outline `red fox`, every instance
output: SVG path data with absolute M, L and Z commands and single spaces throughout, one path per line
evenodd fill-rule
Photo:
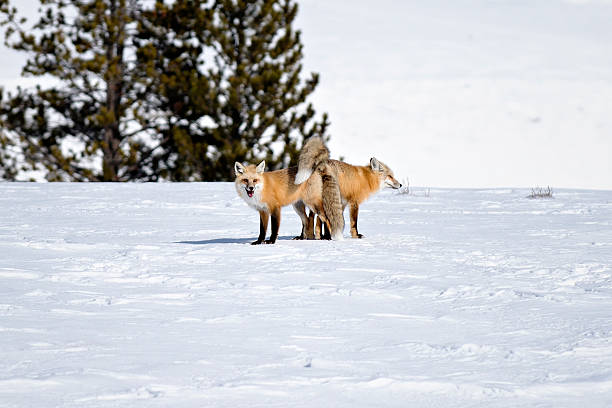
M 329 166 L 329 152 L 320 137 L 310 137 L 300 153 L 298 166 L 276 171 L 265 172 L 265 162 L 263 161 L 257 165 L 244 165 L 236 161 L 234 170 L 236 175 L 235 185 L 238 195 L 243 198 L 248 205 L 258 211 L 260 215 L 260 232 L 257 240 L 252 243 L 254 245 L 264 243 L 274 244 L 278 236 L 282 207 L 291 204 L 302 220 L 303 228 L 301 238 L 308 237 L 315 234 L 311 233 L 312 223 L 306 215 L 305 206 L 313 210 L 326 225 L 330 232 L 331 238 L 337 240 L 342 239 L 342 231 L 344 227 L 344 220 L 342 216 L 342 202 L 338 185 L 334 175 Z M 272 221 L 270 239 L 265 240 L 269 217 Z M 295 179 L 299 174 L 298 184 Z
M 337 181 L 340 191 L 343 211 L 348 204 L 350 211 L 350 224 L 351 236 L 354 238 L 361 238 L 364 236 L 358 232 L 357 224 L 359 205 L 371 195 L 386 186 L 396 189 L 400 188 L 401 184 L 395 179 L 392 170 L 386 165 L 375 158 L 371 158 L 369 166 L 356 166 L 335 160 L 330 160 L 326 162 L 328 171 Z M 320 233 L 321 226 L 318 223 L 315 234 L 316 239 Z M 303 227 L 303 230 L 312 231 L 311 225 Z M 312 216 L 308 221 L 313 222 Z

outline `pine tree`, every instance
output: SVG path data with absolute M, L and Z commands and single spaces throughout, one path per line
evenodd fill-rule
M 214 180 L 207 170 L 210 159 L 206 155 L 209 146 L 206 133 L 202 129 L 202 123 L 206 118 L 210 118 L 211 94 L 211 82 L 201 67 L 204 63 L 204 57 L 210 44 L 210 33 L 208 29 L 213 12 L 207 1 L 193 0 L 178 0 L 170 5 L 158 0 L 152 9 L 145 11 L 139 25 L 135 41 L 138 46 L 137 59 L 141 71 L 145 74 L 142 79 L 146 94 L 155 101 L 157 130 L 165 142 L 163 157 L 163 161 L 167 170 L 164 175 L 168 179 L 176 181 L 197 180 Z
M 106 181 L 141 180 L 229 180 L 234 161 L 257 161 L 265 158 L 270 169 L 284 167 L 295 160 L 303 139 L 316 134 L 324 137 L 328 123 L 326 114 L 317 123 L 314 108 L 305 102 L 318 84 L 318 74 L 302 77 L 300 32 L 292 29 L 298 6 L 291 0 L 222 0 L 213 2 L 201 0 L 179 0 L 166 4 L 161 0 L 146 8 L 137 0 L 41 0 L 42 14 L 33 31 L 21 29 L 13 9 L 7 8 L 7 0 L 0 0 L 0 12 L 4 12 L 8 43 L 12 48 L 32 54 L 22 73 L 43 78 L 52 86 L 17 90 L 16 94 L 0 97 L 0 124 L 8 133 L 2 133 L 6 145 L 13 143 L 21 149 L 26 168 L 45 170 L 49 180 Z M 15 168 L 4 172 L 14 178 Z M 8 139 L 7 134 L 18 136 L 18 141 Z
M 11 151 L 15 148 L 15 142 L 2 126 L 2 122 L 0 120 L 0 179 L 8 180 L 12 181 L 16 180 L 19 167 L 15 153 Z M 9 4 L 8 0 L 0 0 L 0 16 L 6 16 L 6 19 L 0 19 L 0 25 L 6 24 L 5 21 L 8 20 L 12 21 L 16 24 L 15 17 L 17 10 Z M 4 93 L 2 88 L 0 88 L 0 101 L 2 101 Z M 7 30 L 10 32 L 13 28 L 9 26 Z
M 14 12 L 5 13 L 7 29 L 7 46 L 32 54 L 23 69 L 23 75 L 39 77 L 51 86 L 45 87 L 39 85 L 33 90 L 18 88 L 16 94 L 3 98 L 0 104 L 0 118 L 3 128 L 18 136 L 27 168 L 44 169 L 48 180 L 100 181 L 155 180 L 159 178 L 159 148 L 164 143 L 158 138 L 152 118 L 146 115 L 149 105 L 137 78 L 142 77 L 135 70 L 135 49 L 131 41 L 140 11 L 135 0 L 41 0 L 40 18 L 31 31 L 22 29 L 16 20 Z
M 0 128 L 0 180 L 2 179 L 12 181 L 16 180 L 17 176 L 18 163 L 15 156 L 11 155 L 11 150 L 14 144 L 10 137 L 6 134 Z
M 300 41 L 300 32 L 291 28 L 299 7 L 292 0 L 222 0 L 214 2 L 177 0 L 170 6 L 158 1 L 154 12 L 144 22 L 141 38 L 157 51 L 156 70 L 160 76 L 150 81 L 150 91 L 162 98 L 167 115 L 166 138 L 170 140 L 176 160 L 167 167 L 172 167 L 174 179 L 227 180 L 232 178 L 230 170 L 235 161 L 258 161 L 265 158 L 269 169 L 285 167 L 295 160 L 304 138 L 314 135 L 324 136 L 328 123 L 326 114 L 317 123 L 314 108 L 305 101 L 318 85 L 319 76 L 313 73 L 304 81 L 302 73 L 303 46 Z
M 293 29 L 292 24 L 298 12 L 298 5 L 290 0 L 222 0 L 217 3 L 218 16 L 213 33 L 216 43 L 215 68 L 211 69 L 211 75 L 220 94 L 218 98 L 220 102 L 216 112 L 218 127 L 214 129 L 213 136 L 224 141 L 218 148 L 219 171 L 242 159 L 253 161 L 261 153 L 272 168 L 286 167 L 297 155 L 302 136 L 324 135 L 328 123 L 325 114 L 322 122 L 307 127 L 315 113 L 310 103 L 302 113 L 299 108 L 316 87 L 319 80 L 318 74 L 312 74 L 303 84 L 301 78 L 303 50 L 299 31 Z M 275 148 L 276 143 L 280 145 L 276 153 Z

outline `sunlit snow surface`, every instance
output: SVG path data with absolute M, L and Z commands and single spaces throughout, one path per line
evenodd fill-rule
M 0 406 L 5 407 L 445 407 L 610 407 L 612 399 L 612 191 L 555 191 L 553 200 L 528 200 L 529 189 L 456 190 L 432 189 L 428 198 L 423 190 L 410 195 L 384 190 L 361 207 L 359 226 L 366 239 L 337 242 L 291 241 L 301 226 L 290 208 L 285 209 L 277 245 L 250 246 L 258 233 L 258 215 L 237 197 L 232 183 L 156 184 L 4 184 L 0 184 Z

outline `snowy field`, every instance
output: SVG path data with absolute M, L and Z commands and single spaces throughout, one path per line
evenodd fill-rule
M 249 246 L 258 233 L 258 215 L 237 197 L 232 183 L 156 184 L 0 184 L 0 407 L 376 407 L 612 407 L 612 191 L 561 190 L 550 200 L 527 200 L 528 189 L 464 190 L 432 189 L 429 197 L 384 191 L 362 206 L 359 226 L 366 239 L 335 242 L 289 240 L 300 230 L 299 220 L 289 207 L 284 213 L 277 245 Z
M 612 0 L 404 0 L 333 0 L 299 0 L 298 26 L 303 30 L 305 69 L 321 73 L 321 82 L 312 98 L 315 108 L 330 113 L 330 149 L 333 155 L 342 155 L 351 163 L 373 156 L 392 164 L 396 173 L 409 175 L 414 185 L 462 187 L 554 185 L 558 187 L 612 189 L 612 149 L 610 138 L 612 131 Z

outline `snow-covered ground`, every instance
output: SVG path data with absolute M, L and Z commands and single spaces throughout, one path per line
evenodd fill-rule
M 612 402 L 612 191 L 559 190 L 551 200 L 527 200 L 528 189 L 465 190 L 432 188 L 429 197 L 384 191 L 361 207 L 360 228 L 366 239 L 335 242 L 289 240 L 301 227 L 291 208 L 283 213 L 280 241 L 275 245 L 249 246 L 259 232 L 257 214 L 238 198 L 231 183 L 165 184 L 0 184 L 0 407 L 373 407 L 610 407 Z
M 393 164 L 396 172 L 406 174 L 418 185 L 463 187 L 526 186 L 548 184 L 560 187 L 612 189 L 612 145 L 610 138 L 612 131 L 612 0 L 403 0 L 332 0 L 299 0 L 298 26 L 302 29 L 306 70 L 320 72 L 322 81 L 311 99 L 318 110 L 330 112 L 331 153 L 356 163 L 373 156 Z

